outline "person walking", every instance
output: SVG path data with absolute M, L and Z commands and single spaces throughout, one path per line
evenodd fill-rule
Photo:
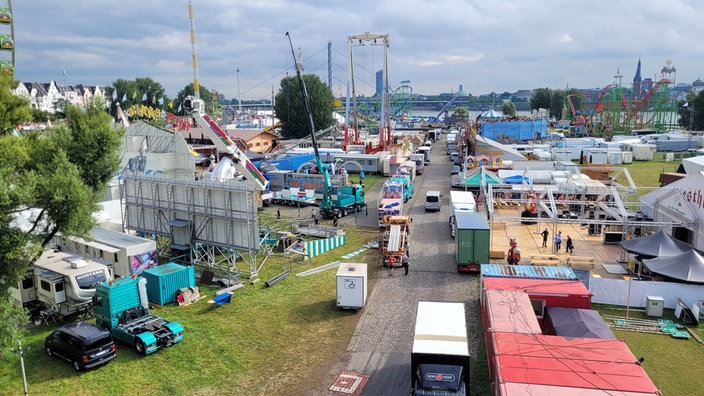
M 558 232 L 558 233 L 554 238 L 555 249 L 556 253 L 560 251 L 561 249 L 561 244 L 562 240 L 561 236 L 561 232 Z
M 277 214 L 276 219 L 278 222 L 281 218 L 281 214 L 279 209 L 277 209 Z
M 541 232 L 543 239 L 542 247 L 547 247 L 547 243 L 549 235 L 548 229 L 546 227 L 542 233 Z
M 393 256 L 389 256 L 388 259 L 389 276 L 392 276 L 394 265 L 394 261 L 395 261 Z
M 566 243 L 566 253 L 573 253 L 573 248 L 574 248 L 572 239 L 571 238 L 568 234 L 567 236 Z
M 404 268 L 405 274 L 406 275 L 408 275 L 409 267 L 409 259 L 407 255 L 405 253 L 401 258 L 402 267 Z

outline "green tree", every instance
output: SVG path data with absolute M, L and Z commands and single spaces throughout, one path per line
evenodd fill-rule
M 687 101 L 678 103 L 678 112 L 680 117 L 678 121 L 679 125 L 687 129 L 700 131 L 704 129 L 704 91 L 697 92 L 690 92 L 687 96 Z
M 530 103 L 530 110 L 547 109 L 551 109 L 551 101 L 552 91 L 548 88 L 539 88 L 534 90 L 531 96 Z
M 110 114 L 115 115 L 118 101 L 121 108 L 125 111 L 131 107 L 140 104 L 151 107 L 160 109 L 169 110 L 168 105 L 170 99 L 165 95 L 165 90 L 161 84 L 150 78 L 138 78 L 134 80 L 117 79 L 113 82 L 111 87 L 106 90 L 106 97 L 112 97 L 112 93 L 115 92 L 116 100 L 110 104 Z
M 308 119 L 303 102 L 300 87 L 297 76 L 286 77 L 281 80 L 280 87 L 275 96 L 274 112 L 282 124 L 281 134 L 287 138 L 301 138 L 309 135 Z M 334 97 L 330 89 L 320 79 L 317 75 L 305 74 L 303 76 L 312 112 L 315 128 L 319 131 L 334 125 L 333 113 L 335 108 Z
M 11 89 L 14 82 L 10 77 L 5 75 L 0 78 L 0 136 L 12 133 L 18 125 L 26 122 L 31 121 L 32 117 L 29 106 L 29 100 L 13 95 Z
M 111 118 L 105 111 L 102 101 L 94 101 L 84 111 L 70 104 L 66 109 L 70 119 L 67 125 L 41 133 L 31 133 L 23 137 L 8 136 L 0 140 L 0 319 L 0 352 L 14 344 L 21 333 L 20 328 L 27 318 L 25 313 L 12 307 L 9 288 L 16 285 L 30 270 L 32 264 L 56 234 L 85 236 L 95 224 L 93 217 L 108 181 L 117 171 L 119 164 L 118 151 L 121 145 L 121 132 L 111 127 Z M 29 208 L 36 208 L 36 213 L 29 219 L 31 223 L 23 226 L 13 223 L 14 215 Z
M 515 116 L 516 114 L 516 108 L 514 104 L 515 103 L 508 101 L 510 102 L 504 102 L 502 106 L 502 113 L 505 115 Z
M 187 96 L 193 96 L 195 91 L 194 90 L 194 85 L 195 84 L 191 83 L 186 86 L 179 92 L 174 100 L 174 113 L 178 109 L 179 105 L 182 105 L 184 100 Z M 204 101 L 206 112 L 212 113 L 213 107 L 213 100 L 212 96 L 210 92 L 207 88 L 202 85 L 199 85 L 199 95 L 200 99 Z
M 550 110 L 550 116 L 560 120 L 568 115 L 562 113 L 565 108 L 564 99 L 565 101 L 565 95 L 564 91 L 560 90 L 554 90 L 552 92 L 550 104 L 549 108 Z
M 453 112 L 453 116 L 462 118 L 467 119 L 469 116 L 469 111 L 466 107 L 462 106 L 455 108 Z

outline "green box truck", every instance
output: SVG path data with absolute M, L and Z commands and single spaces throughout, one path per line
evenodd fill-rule
M 490 228 L 484 214 L 476 212 L 455 212 L 454 228 L 456 248 L 456 260 L 458 272 L 479 272 L 481 264 L 485 264 L 489 263 L 490 244 Z

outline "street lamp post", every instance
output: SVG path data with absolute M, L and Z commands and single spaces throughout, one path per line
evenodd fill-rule
M 240 70 L 238 66 L 237 66 L 236 72 L 237 70 L 237 92 L 238 110 L 240 117 L 242 113 L 241 97 L 240 94 L 240 81 L 239 76 Z

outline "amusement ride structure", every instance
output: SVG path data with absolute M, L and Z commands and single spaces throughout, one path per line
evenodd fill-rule
M 624 87 L 622 83 L 623 77 L 619 70 L 614 77 L 614 82 L 604 87 L 601 91 L 590 94 L 570 95 L 566 96 L 566 105 L 572 119 L 580 109 L 588 124 L 597 125 L 602 128 L 605 137 L 610 137 L 615 134 L 629 134 L 634 130 L 650 130 L 658 132 L 663 132 L 677 127 L 677 101 L 673 92 L 675 84 L 676 69 L 672 65 L 672 61 L 668 60 L 661 70 L 659 78 L 655 81 L 634 81 L 631 88 Z

